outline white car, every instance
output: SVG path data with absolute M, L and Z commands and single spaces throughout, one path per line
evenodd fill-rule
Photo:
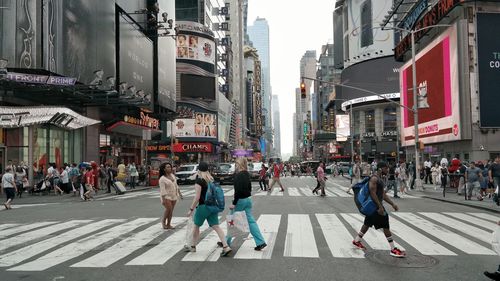
M 177 180 L 179 184 L 184 183 L 188 184 L 193 183 L 195 182 L 198 171 L 198 164 L 193 164 L 189 165 L 183 165 L 178 168 L 176 174 Z

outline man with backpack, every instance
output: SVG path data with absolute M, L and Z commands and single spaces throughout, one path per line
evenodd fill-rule
M 360 249 L 365 250 L 365 248 L 361 241 L 366 232 L 373 226 L 377 229 L 382 228 L 384 233 L 391 248 L 390 255 L 394 257 L 402 258 L 406 256 L 406 253 L 395 247 L 389 224 L 389 217 L 382 203 L 385 201 L 393 207 L 395 211 L 399 210 L 398 206 L 387 196 L 384 190 L 385 188 L 382 177 L 388 175 L 388 166 L 384 161 L 377 164 L 377 172 L 368 179 L 363 181 L 354 187 L 355 197 L 355 201 L 358 208 L 365 215 L 365 219 L 360 231 L 356 237 L 352 242 L 353 245 Z

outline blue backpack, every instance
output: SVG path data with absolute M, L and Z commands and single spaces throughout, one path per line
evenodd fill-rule
M 214 213 L 218 213 L 224 211 L 225 206 L 224 193 L 223 189 L 218 185 L 217 185 L 213 182 L 208 182 L 207 185 L 207 190 L 205 198 L 205 205 L 209 212 Z
M 358 209 L 363 215 L 368 216 L 373 215 L 377 210 L 377 205 L 373 201 L 370 195 L 369 186 L 370 177 L 365 177 L 362 181 L 356 184 L 352 187 L 354 192 L 354 200 L 356 205 Z

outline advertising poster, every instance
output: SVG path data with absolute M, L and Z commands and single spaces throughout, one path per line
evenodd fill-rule
M 350 135 L 350 120 L 349 115 L 344 115 L 338 114 L 335 116 L 336 120 L 336 140 L 340 142 L 343 141 L 347 141 L 347 139 Z
M 176 42 L 177 73 L 186 73 L 207 76 L 211 76 L 215 73 L 216 51 L 215 39 L 213 31 L 201 24 L 195 22 L 183 21 L 177 21 L 176 24 L 178 31 Z
M 491 36 L 498 33 L 498 28 L 500 25 L 500 13 L 477 13 L 478 57 L 479 81 L 480 116 L 480 126 L 484 128 L 496 128 L 500 127 L 500 119 L 498 115 L 498 107 L 500 83 L 500 36 Z
M 184 138 L 199 138 L 218 139 L 218 118 L 216 113 L 203 112 L 189 106 L 182 105 L 177 107 L 177 112 L 179 115 L 178 119 L 174 120 L 172 129 L 170 127 L 167 129 L 171 129 L 172 133 L 175 137 Z
M 425 144 L 461 140 L 461 127 L 459 113 L 459 95 L 457 59 L 457 36 L 456 27 L 452 26 L 419 53 L 416 58 L 418 106 L 418 130 L 420 140 Z M 402 66 L 400 73 L 401 104 L 413 109 L 413 95 L 412 66 L 411 61 Z M 402 132 L 401 134 L 402 146 L 414 145 L 414 119 L 413 112 L 403 109 L 401 121 Z

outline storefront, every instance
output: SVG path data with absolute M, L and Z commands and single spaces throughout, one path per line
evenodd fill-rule
M 215 148 L 214 144 L 207 142 L 184 142 L 180 143 L 173 144 L 173 151 L 176 157 L 182 164 L 191 163 L 198 163 L 201 161 L 209 162 L 213 162 L 217 161 L 217 157 Z
M 67 108 L 59 107 L 0 107 L 0 174 L 4 172 L 6 165 L 23 165 L 29 168 L 46 170 L 49 163 L 55 163 L 57 167 L 61 167 L 65 163 L 78 163 L 83 161 L 84 149 L 84 127 L 98 124 L 100 121 L 88 118 L 77 113 Z
M 141 111 L 137 114 L 124 115 L 119 122 L 117 121 L 108 126 L 101 132 L 99 137 L 100 155 L 100 159 L 101 163 L 112 163 L 117 164 L 122 161 L 126 164 L 135 163 L 139 165 L 144 165 L 146 158 L 146 141 L 148 141 L 156 135 L 161 134 L 160 125 L 160 121 L 143 111 Z

